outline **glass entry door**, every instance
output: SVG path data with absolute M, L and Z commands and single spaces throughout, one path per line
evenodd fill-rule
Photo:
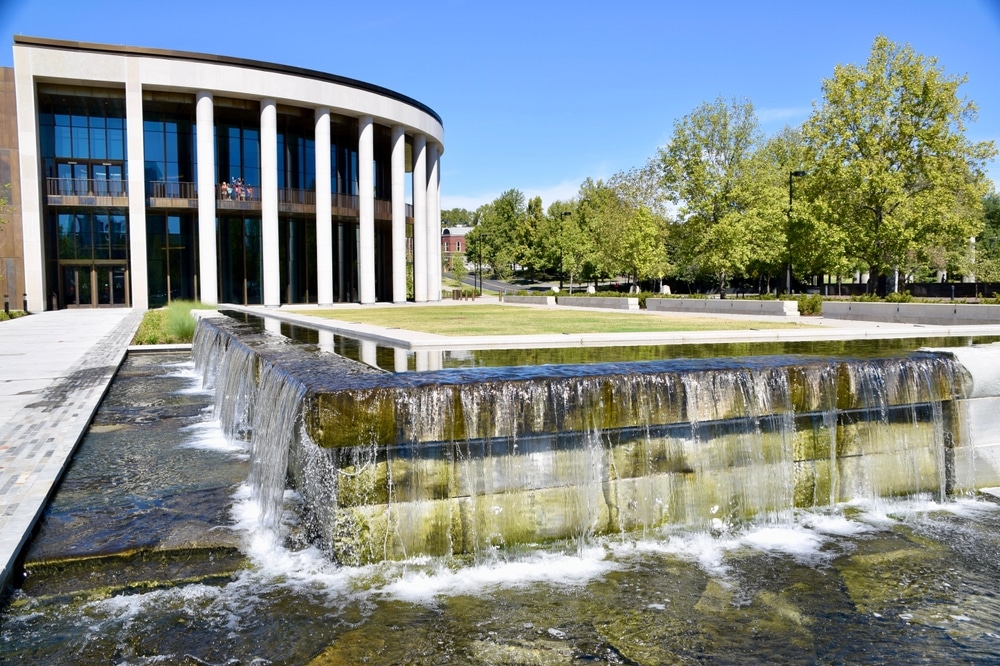
M 68 308 L 127 307 L 131 304 L 128 286 L 128 271 L 125 263 L 94 264 L 75 264 L 63 263 L 60 268 L 60 306 Z

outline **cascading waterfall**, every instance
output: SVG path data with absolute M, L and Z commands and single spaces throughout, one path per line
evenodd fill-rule
M 309 537 L 342 563 L 360 563 L 425 554 L 481 554 L 546 540 L 654 530 L 673 525 L 720 529 L 748 520 L 777 520 L 795 508 L 869 497 L 967 489 L 953 478 L 955 440 L 961 429 L 952 407 L 966 379 L 961 366 L 948 354 L 917 353 L 907 357 L 864 360 L 793 357 L 766 357 L 448 371 L 396 375 L 360 370 L 341 358 L 335 371 L 310 351 L 275 345 L 276 336 L 257 335 L 257 340 L 202 322 L 195 342 L 196 360 L 207 376 L 214 370 L 220 413 L 235 436 L 249 432 L 254 465 L 250 479 L 272 522 L 280 513 L 286 476 L 302 498 L 303 524 Z
M 301 422 L 301 403 L 305 393 L 305 385 L 237 339 L 211 326 L 198 326 L 193 346 L 196 366 L 201 369 L 204 383 L 215 388 L 215 411 L 226 435 L 249 443 L 250 472 L 248 480 L 252 498 L 259 507 L 261 524 L 273 530 L 277 529 L 282 516 L 288 456 L 292 441 L 298 436 Z

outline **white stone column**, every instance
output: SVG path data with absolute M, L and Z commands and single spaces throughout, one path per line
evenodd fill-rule
M 406 349 L 395 347 L 394 350 L 394 372 L 398 373 L 407 372 L 408 370 L 408 357 Z
M 392 255 L 392 300 L 396 303 L 406 302 L 406 247 L 405 168 L 405 131 L 401 125 L 393 125 L 392 130 L 391 159 L 391 191 L 392 213 L 391 239 Z
M 413 160 L 412 183 L 414 224 L 413 241 L 414 255 L 413 270 L 414 293 L 416 302 L 426 302 L 428 298 L 427 269 L 427 258 L 426 254 L 427 240 L 426 201 L 426 137 L 420 133 L 413 136 L 412 156 Z
M 214 105 L 212 92 L 201 91 L 196 94 L 196 156 L 198 167 L 198 225 L 199 271 L 198 280 L 201 302 L 208 304 L 218 304 L 218 282 L 216 216 L 216 194 L 218 186 L 216 182 L 214 121 Z
M 145 182 L 144 157 L 142 91 L 138 61 L 129 59 L 126 86 L 126 127 L 129 207 L 128 216 L 129 240 L 129 275 L 131 286 L 131 307 L 144 310 L 148 308 L 148 267 L 144 180 Z
M 364 116 L 358 119 L 359 141 L 358 151 L 359 173 L 359 267 L 359 295 L 361 304 L 370 304 L 375 302 L 375 241 L 374 218 L 374 179 L 373 168 L 374 148 L 373 144 L 374 134 L 374 124 L 371 116 Z
M 328 107 L 322 107 L 315 110 L 315 164 L 316 182 L 315 186 L 316 204 L 317 273 L 318 279 L 317 296 L 319 305 L 329 305 L 333 303 L 333 270 L 332 241 L 333 237 L 331 215 L 332 202 L 331 191 L 331 169 L 330 112 Z
M 15 93 L 17 121 L 16 125 L 19 157 L 21 218 L 23 251 L 24 283 L 30 312 L 41 312 L 52 308 L 51 294 L 56 291 L 57 285 L 46 285 L 44 270 L 45 264 L 42 216 L 42 203 L 46 195 L 46 174 L 41 172 L 38 150 L 39 142 L 37 132 L 38 123 L 34 82 L 31 72 L 31 58 L 27 49 L 15 45 L 14 52 Z M 3 283 L 4 291 L 12 287 Z M 21 309 L 16 301 L 12 306 Z
M 260 101 L 261 112 L 260 119 L 262 242 L 263 294 L 264 306 L 269 307 L 279 307 L 281 302 L 280 293 L 280 276 L 278 214 L 277 137 L 276 100 L 266 97 Z
M 378 368 L 377 359 L 377 343 L 374 341 L 362 339 L 360 340 L 361 354 L 361 362 L 374 368 Z
M 441 233 L 441 154 L 443 147 L 438 144 L 436 177 L 434 191 L 434 221 L 435 227 L 438 231 L 438 237 L 435 245 L 437 259 L 436 263 L 437 269 L 435 273 L 436 284 L 437 288 L 438 300 L 441 300 L 442 274 L 442 245 L 440 241 Z
M 438 208 L 439 158 L 439 147 L 437 143 L 432 142 L 427 145 L 428 159 L 426 206 L 427 210 L 426 231 L 428 301 L 441 301 L 441 235 L 440 212 Z

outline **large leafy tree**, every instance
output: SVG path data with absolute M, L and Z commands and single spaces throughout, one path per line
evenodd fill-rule
M 787 127 L 766 140 L 755 157 L 760 160 L 758 192 L 767 190 L 766 201 L 769 216 L 785 218 L 787 239 L 786 253 L 779 257 L 757 257 L 751 261 L 750 271 L 753 276 L 781 276 L 784 271 L 791 270 L 796 279 L 825 274 L 842 275 L 852 269 L 844 259 L 843 242 L 840 230 L 825 223 L 826 217 L 817 213 L 820 209 L 807 195 L 806 181 L 814 176 L 809 169 L 801 128 Z
M 541 197 L 536 196 L 528 200 L 521 235 L 521 253 L 517 262 L 527 272 L 531 279 L 535 279 L 537 272 L 545 265 L 544 245 L 541 240 L 541 236 L 544 232 L 546 216 Z
M 566 202 L 556 201 L 549 206 L 538 237 L 538 242 L 545 266 L 549 272 L 559 276 L 561 285 L 564 277 L 569 279 L 571 289 L 576 279 L 584 275 L 587 267 L 593 264 L 594 248 L 593 237 L 581 227 L 581 217 L 578 212 L 578 202 L 574 201 Z
M 804 185 L 810 188 L 825 223 L 839 232 L 845 255 L 868 268 L 872 276 L 886 276 L 896 269 L 935 252 L 959 252 L 980 229 L 982 217 L 980 206 L 987 187 L 983 167 L 997 152 L 992 142 L 971 142 L 965 137 L 966 123 L 975 120 L 975 104 L 958 96 L 958 89 L 966 78 L 947 76 L 934 59 L 919 55 L 908 45 L 899 45 L 880 35 L 874 43 L 866 66 L 837 65 L 832 78 L 823 81 L 823 99 L 803 127 L 808 162 L 814 165 Z
M 670 231 L 675 264 L 680 274 L 689 277 L 700 274 L 713 276 L 722 296 L 734 276 L 747 274 L 753 261 L 776 265 L 785 254 L 786 242 L 784 218 L 774 188 L 760 189 L 762 162 L 756 155 L 763 137 L 752 104 L 749 100 L 718 100 L 706 102 L 675 123 L 670 142 L 658 151 L 662 185 L 667 196 L 678 207 L 677 222 Z
M 511 277 L 515 268 L 526 256 L 528 239 L 526 235 L 527 207 L 523 193 L 515 189 L 511 189 L 504 192 L 492 202 L 481 207 L 477 213 L 480 219 L 479 223 L 467 236 L 467 255 L 476 262 L 480 261 L 491 268 L 494 278 L 505 279 Z
M 478 221 L 475 213 L 463 208 L 454 208 L 441 211 L 441 223 L 443 227 L 474 226 Z
M 1000 195 L 995 192 L 991 192 L 983 198 L 984 230 L 976 242 L 975 263 L 971 268 L 979 282 L 1000 283 Z
M 652 163 L 641 169 L 634 169 L 616 174 L 608 181 L 616 196 L 617 205 L 621 210 L 620 223 L 607 231 L 607 252 L 609 263 L 615 267 L 615 272 L 628 276 L 633 284 L 650 279 L 662 279 L 669 268 L 666 243 L 667 229 L 667 216 L 665 198 L 659 185 L 656 164 Z

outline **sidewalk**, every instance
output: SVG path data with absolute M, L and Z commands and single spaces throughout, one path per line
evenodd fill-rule
M 111 381 L 125 356 L 126 350 L 142 318 L 142 312 L 129 309 L 87 309 L 40 313 L 0 323 L 0 566 L 0 586 L 8 583 L 21 549 L 28 540 L 78 443 L 82 438 Z

